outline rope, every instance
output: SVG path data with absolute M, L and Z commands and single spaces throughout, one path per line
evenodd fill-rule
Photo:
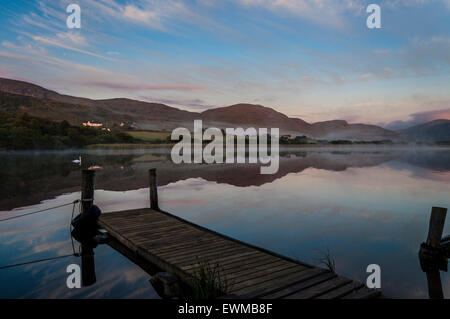
M 80 202 L 80 200 L 75 200 L 74 202 L 67 204 L 61 205 L 54 207 L 30 213 L 24 214 L 19 216 L 15 216 L 11 218 L 8 219 L 11 219 L 16 218 L 28 215 L 34 214 L 48 210 L 57 208 L 70 205 L 73 205 L 71 217 L 69 225 L 70 236 L 71 240 L 72 248 L 73 253 L 65 255 L 48 258 L 42 259 L 26 262 L 15 264 L 3 266 L 0 267 L 0 270 L 16 267 L 31 264 L 37 263 L 64 258 L 72 256 L 77 257 L 81 256 L 80 249 L 82 247 L 79 247 L 79 252 L 77 253 L 75 252 L 75 248 L 73 238 L 71 232 L 71 222 L 72 222 L 76 204 Z M 3 219 L 5 220 L 0 220 L 0 221 L 9 220 L 7 219 Z M 81 207 L 78 209 L 81 210 Z
M 79 257 L 73 254 L 67 254 L 69 255 L 65 255 L 48 258 L 32 261 L 21 263 L 10 265 L 5 266 L 1 266 L 0 269 L 1 270 L 14 267 L 30 264 L 38 263 L 40 262 L 47 261 L 64 258 L 72 256 Z
M 39 213 L 50 210 L 66 206 L 74 204 L 72 205 L 74 205 L 80 201 L 78 199 L 74 201 L 73 202 L 57 206 L 37 211 L 24 214 L 11 217 L 5 219 L 1 219 L 0 222 L 1 222 L 18 218 Z

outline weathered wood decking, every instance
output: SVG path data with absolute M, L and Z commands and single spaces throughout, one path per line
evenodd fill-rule
M 330 299 L 335 298 L 355 298 L 359 299 L 380 297 L 380 291 L 366 288 L 363 284 L 337 275 L 323 269 L 310 266 L 273 253 L 241 242 L 193 224 L 170 214 L 145 208 L 104 214 L 99 218 L 99 225 L 122 244 L 142 258 L 166 271 L 174 274 L 187 283 L 193 274 L 199 260 L 206 260 L 213 265 L 217 263 L 221 266 L 223 273 L 231 284 L 231 289 L 229 293 L 237 298 L 289 298 L 293 299 L 316 298 Z

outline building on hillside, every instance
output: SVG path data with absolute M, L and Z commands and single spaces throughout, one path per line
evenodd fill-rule
M 101 127 L 104 125 L 100 122 L 92 121 L 88 121 L 83 123 L 82 122 L 83 126 L 90 127 Z

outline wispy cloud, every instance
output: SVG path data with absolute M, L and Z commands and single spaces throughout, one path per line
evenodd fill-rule
M 358 15 L 362 13 L 364 8 L 363 1 L 359 0 L 276 0 L 238 0 L 241 4 L 249 6 L 255 6 L 269 10 L 292 14 L 322 25 L 342 28 L 345 23 L 344 15 L 347 14 Z
M 86 81 L 85 83 L 86 85 L 100 87 L 112 89 L 127 90 L 129 91 L 132 90 L 140 91 L 145 90 L 171 90 L 184 91 L 199 90 L 204 89 L 207 87 L 198 85 L 174 84 L 159 84 L 153 85 L 138 83 L 124 83 L 100 81 Z
M 195 110 L 204 110 L 217 107 L 217 105 L 211 105 L 200 99 L 174 99 L 160 98 L 148 96 L 140 96 L 139 98 L 145 101 L 155 103 L 159 103 L 178 106 L 182 106 Z
M 41 43 L 45 45 L 48 45 L 65 49 L 92 56 L 103 59 L 111 61 L 115 61 L 116 60 L 109 57 L 108 57 L 76 47 L 77 46 L 72 46 L 67 44 L 62 41 L 54 40 L 46 37 L 38 36 L 32 36 L 32 39 Z

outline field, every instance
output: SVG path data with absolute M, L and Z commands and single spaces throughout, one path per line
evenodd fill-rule
M 171 133 L 170 132 L 156 131 L 126 131 L 126 133 L 136 139 L 146 142 L 156 143 L 161 142 L 169 142 L 170 137 Z

